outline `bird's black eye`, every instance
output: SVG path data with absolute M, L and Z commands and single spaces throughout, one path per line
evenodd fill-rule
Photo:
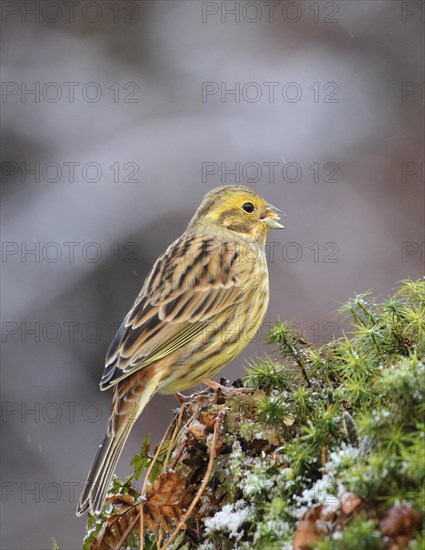
M 248 213 L 252 213 L 254 210 L 254 206 L 251 202 L 247 202 L 243 204 L 242 207 L 243 210 Z

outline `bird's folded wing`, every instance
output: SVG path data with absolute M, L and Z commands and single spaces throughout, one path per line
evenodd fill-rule
M 157 261 L 140 294 L 133 307 L 125 318 L 112 343 L 107 355 L 105 368 L 100 385 L 103 391 L 138 370 L 169 355 L 184 346 L 190 345 L 191 341 L 204 331 L 207 338 L 209 328 L 223 311 L 235 305 L 243 299 L 243 290 L 237 276 L 236 263 L 238 253 L 234 248 L 226 247 L 220 251 L 220 256 L 212 252 L 211 239 L 192 239 L 190 244 L 192 251 L 192 255 L 179 265 L 175 261 L 176 253 L 185 245 L 179 240 Z

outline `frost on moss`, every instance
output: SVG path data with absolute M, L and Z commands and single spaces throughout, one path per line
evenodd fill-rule
M 204 520 L 205 528 L 205 533 L 208 539 L 214 532 L 219 532 L 221 537 L 226 533 L 231 539 L 238 540 L 242 537 L 244 532 L 241 528 L 244 523 L 248 520 L 252 512 L 244 500 L 238 500 L 237 502 L 224 505 L 222 509 L 215 513 L 215 515 Z
M 88 549 L 139 547 L 142 524 L 144 548 L 258 549 L 374 550 L 422 547 L 424 540 L 420 533 L 420 524 L 425 508 L 423 487 L 425 482 L 424 452 L 425 332 L 425 280 L 407 280 L 401 284 L 393 297 L 378 304 L 368 293 L 352 298 L 340 311 L 351 319 L 352 331 L 318 349 L 308 343 L 302 333 L 291 323 L 275 323 L 269 335 L 274 358 L 266 357 L 250 364 L 243 382 L 255 391 L 225 395 L 209 390 L 192 395 L 177 413 L 160 446 L 151 453 L 149 439 L 142 444 L 141 454 L 132 460 L 138 478 L 143 468 L 149 468 L 142 498 L 127 479 L 124 485 L 115 479 L 108 506 L 96 520 L 89 518 L 89 530 L 84 547 Z

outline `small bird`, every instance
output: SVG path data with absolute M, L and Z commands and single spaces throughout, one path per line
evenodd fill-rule
M 255 334 L 264 318 L 269 300 L 269 287 L 265 245 L 268 230 L 284 228 L 278 221 L 283 212 L 270 204 L 250 188 L 243 186 L 223 186 L 212 190 L 206 195 L 182 236 L 175 241 L 155 263 L 131 309 L 123 321 L 107 353 L 105 367 L 100 384 L 100 390 L 114 389 L 112 410 L 104 438 L 99 448 L 77 507 L 77 516 L 85 512 L 98 513 L 102 508 L 107 490 L 125 443 L 135 422 L 148 402 L 156 392 L 175 393 L 203 382 L 213 387 L 219 386 L 210 379 L 245 348 Z

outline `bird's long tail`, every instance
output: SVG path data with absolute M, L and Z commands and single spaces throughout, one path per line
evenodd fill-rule
M 126 441 L 133 426 L 138 417 L 156 390 L 158 385 L 152 380 L 147 386 L 137 401 L 118 399 L 119 385 L 115 387 L 115 394 L 113 411 L 108 423 L 106 433 L 100 445 L 78 504 L 76 514 L 80 517 L 87 509 L 92 513 L 101 512 L 107 491 L 118 461 Z M 123 408 L 128 410 L 120 410 L 120 403 Z

